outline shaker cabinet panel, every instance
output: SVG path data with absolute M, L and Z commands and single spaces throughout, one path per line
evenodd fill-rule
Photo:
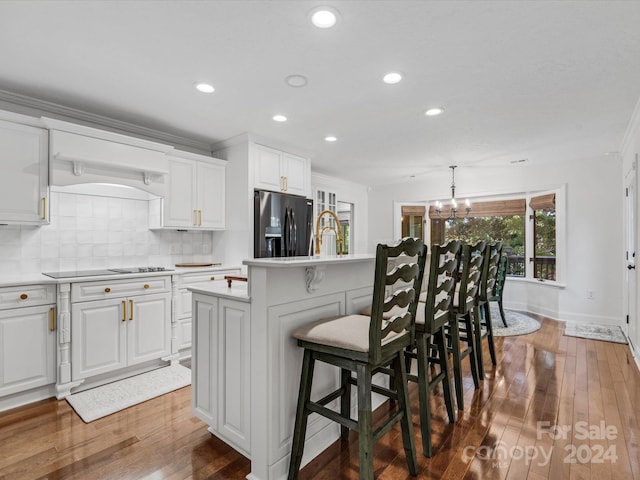
M 188 227 L 193 226 L 196 220 L 194 210 L 195 197 L 194 182 L 196 175 L 196 163 L 190 160 L 172 159 L 169 163 L 169 188 L 164 208 L 164 223 L 168 226 L 183 226 Z
M 56 342 L 56 329 L 52 317 L 55 313 L 52 306 L 39 306 L 4 310 L 0 312 L 0 397 L 53 383 L 56 381 Z
M 129 300 L 130 314 L 128 325 L 128 337 L 127 341 L 128 351 L 128 366 L 166 356 L 170 353 L 171 335 L 171 298 L 169 293 L 135 297 Z
M 0 120 L 0 223 L 27 224 L 35 225 L 48 223 L 49 219 L 48 206 L 48 134 L 47 130 L 25 125 Z
M 254 188 L 259 189 L 288 193 L 307 197 L 310 193 L 310 165 L 308 159 L 258 144 L 253 144 L 254 153 L 253 157 L 254 173 Z

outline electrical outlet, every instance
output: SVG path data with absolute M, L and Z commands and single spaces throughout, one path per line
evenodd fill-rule
M 595 292 L 592 290 L 588 290 L 587 293 L 587 299 L 594 300 L 595 298 Z

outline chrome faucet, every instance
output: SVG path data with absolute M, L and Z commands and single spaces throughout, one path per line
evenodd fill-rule
M 322 242 L 322 234 L 327 230 L 332 230 L 336 233 L 338 248 L 338 254 L 341 255 L 343 254 L 343 240 L 339 230 L 340 222 L 338 217 L 334 211 L 326 209 L 322 211 L 318 216 L 316 221 L 315 232 L 316 243 L 315 244 L 315 254 L 320 256 L 320 249 Z M 320 230 L 320 224 L 321 220 L 324 215 L 330 215 L 335 219 L 336 223 L 336 227 L 327 226 L 322 229 L 322 233 Z

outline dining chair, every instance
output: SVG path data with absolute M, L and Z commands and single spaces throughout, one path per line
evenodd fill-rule
M 475 326 L 477 345 L 478 371 L 481 378 L 484 376 L 484 371 L 482 347 L 482 340 L 486 339 L 488 344 L 492 365 L 496 365 L 496 357 L 492 321 L 491 317 L 489 299 L 493 292 L 495 287 L 502 250 L 502 242 L 499 241 L 487 246 L 484 259 L 477 306 L 481 314 L 477 316 L 478 322 Z
M 503 293 L 506 280 L 508 258 L 503 255 L 500 259 L 494 290 L 488 298 L 489 302 L 497 302 L 499 309 L 502 321 L 505 327 L 508 327 L 503 306 Z
M 419 238 L 406 238 L 394 246 L 377 245 L 371 316 L 356 314 L 328 318 L 303 326 L 294 332 L 293 336 L 304 351 L 288 478 L 292 480 L 297 478 L 302 458 L 308 417 L 313 412 L 340 423 L 342 439 L 348 438 L 349 429 L 359 432 L 359 479 L 373 479 L 373 444 L 400 421 L 404 449 L 410 475 L 417 475 L 417 465 L 403 350 L 414 342 L 415 318 L 423 275 L 427 248 Z M 315 361 L 331 364 L 341 369 L 341 385 L 337 390 L 316 401 L 310 399 Z M 372 391 L 397 401 L 397 409 L 374 430 L 371 397 Z M 372 385 L 372 376 L 379 371 L 385 371 L 390 365 L 392 388 Z M 351 385 L 357 386 L 357 420 L 351 418 Z M 340 401 L 339 412 L 325 406 L 339 397 Z M 392 268 L 387 267 L 399 257 L 403 261 Z M 394 314 L 387 319 L 382 318 L 392 310 Z
M 473 245 L 466 244 L 462 246 L 460 276 L 453 303 L 453 320 L 444 328 L 449 342 L 449 350 L 452 354 L 453 367 L 457 406 L 459 410 L 464 410 L 464 400 L 462 374 L 462 360 L 467 357 L 469 358 L 473 382 L 476 389 L 480 386 L 480 382 L 476 349 L 478 343 L 475 338 L 474 325 L 478 323 L 479 310 L 477 306 L 482 269 L 487 243 L 482 240 Z M 465 348 L 461 349 L 461 342 L 465 343 Z
M 430 393 L 441 384 L 445 404 L 450 424 L 456 421 L 455 401 L 453 396 L 445 334 L 445 327 L 454 319 L 452 310 L 462 245 L 460 241 L 452 241 L 444 245 L 434 245 L 431 250 L 428 272 L 424 274 L 428 279 L 426 290 L 421 293 L 416 316 L 416 341 L 405 353 L 405 357 L 417 359 L 417 375 L 408 374 L 408 379 L 418 383 L 420 418 L 423 454 L 428 457 L 432 456 Z

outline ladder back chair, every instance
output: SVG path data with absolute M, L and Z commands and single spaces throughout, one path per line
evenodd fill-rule
M 421 431 L 423 454 L 428 457 L 432 456 L 430 392 L 441 384 L 444 400 L 450 424 L 454 422 L 456 418 L 445 334 L 445 328 L 453 319 L 453 301 L 457 280 L 462 245 L 460 241 L 452 241 L 442 246 L 436 244 L 432 247 L 429 269 L 425 274 L 428 278 L 427 288 L 421 295 L 416 316 L 416 340 L 414 345 L 404 353 L 407 357 L 417 359 L 418 372 L 417 376 L 408 374 L 408 380 L 418 382 Z M 437 370 L 431 370 L 431 366 L 438 366 Z
M 401 423 L 402 437 L 409 473 L 417 475 L 417 466 L 403 350 L 414 342 L 414 326 L 427 249 L 421 240 L 414 238 L 405 238 L 398 245 L 390 246 L 381 244 L 377 246 L 371 316 L 355 314 L 329 318 L 303 326 L 293 333 L 299 346 L 304 348 L 302 370 L 289 469 L 288 480 L 296 480 L 302 459 L 308 416 L 312 413 L 317 413 L 341 424 L 342 439 L 348 438 L 349 429 L 359 433 L 359 479 L 374 479 L 373 444 L 397 423 Z M 314 367 L 316 360 L 341 368 L 341 385 L 337 390 L 316 401 L 310 399 Z M 372 390 L 397 401 L 397 410 L 377 428 L 373 427 L 371 398 Z M 372 375 L 391 366 L 392 389 L 372 385 Z M 351 385 L 357 385 L 358 420 L 351 419 Z M 326 405 L 340 397 L 340 412 L 329 409 Z M 401 257 L 402 262 L 389 270 L 388 265 Z M 387 297 L 387 288 L 392 292 Z
M 497 275 L 496 281 L 492 295 L 488 297 L 489 302 L 497 302 L 499 309 L 501 318 L 503 323 L 505 327 L 509 327 L 508 326 L 503 306 L 503 295 L 504 287 L 506 279 L 508 258 L 503 255 L 500 259 Z
M 478 307 L 480 307 L 479 324 L 476 331 L 478 359 L 478 368 L 480 377 L 484 377 L 484 372 L 482 348 L 482 340 L 487 339 L 492 365 L 496 365 L 496 357 L 492 323 L 489 300 L 494 291 L 497 277 L 502 250 L 502 242 L 498 242 L 488 245 L 485 255 L 478 301 Z
M 479 374 L 477 358 L 477 344 L 474 325 L 479 323 L 479 314 L 477 306 L 483 263 L 487 244 L 482 240 L 473 245 L 464 244 L 462 248 L 461 260 L 462 266 L 458 285 L 454 299 L 453 307 L 454 317 L 448 326 L 447 337 L 449 341 L 449 346 L 452 356 L 457 405 L 459 410 L 464 410 L 464 397 L 462 377 L 462 361 L 465 357 L 469 357 L 474 387 L 479 389 Z M 461 340 L 467 346 L 462 350 L 460 346 Z

